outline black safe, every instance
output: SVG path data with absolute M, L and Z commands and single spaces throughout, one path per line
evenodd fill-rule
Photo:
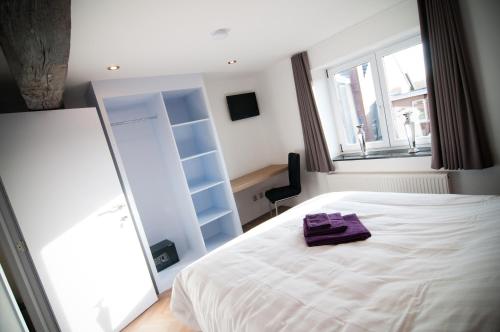
M 166 239 L 150 247 L 151 252 L 153 256 L 154 261 L 157 271 L 159 272 L 176 263 L 179 261 L 178 255 L 174 243 Z

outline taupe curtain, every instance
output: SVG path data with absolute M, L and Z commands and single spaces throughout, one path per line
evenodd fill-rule
M 291 59 L 298 103 L 305 146 L 305 152 L 306 168 L 308 171 L 321 172 L 329 172 L 334 170 L 334 166 L 330 157 L 313 94 L 311 83 L 311 79 L 310 68 L 307 53 L 303 52 L 294 55 Z
M 474 83 L 471 71 L 471 64 L 467 51 L 463 25 L 457 0 L 418 0 L 418 5 L 423 46 L 426 64 L 428 97 L 429 97 L 432 143 L 432 169 L 477 169 L 489 167 L 493 164 L 482 121 L 480 105 L 477 93 L 477 87 Z

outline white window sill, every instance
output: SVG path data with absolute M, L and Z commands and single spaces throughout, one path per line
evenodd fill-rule
M 401 149 L 382 150 L 372 151 L 368 151 L 368 154 L 365 156 L 361 155 L 360 152 L 348 153 L 344 153 L 337 156 L 331 160 L 335 162 L 340 161 L 363 160 L 383 159 L 398 158 L 418 157 L 431 156 L 431 147 L 419 147 L 419 152 L 411 154 L 409 153 L 407 148 Z

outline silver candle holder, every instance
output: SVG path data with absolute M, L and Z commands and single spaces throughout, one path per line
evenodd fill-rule
M 410 154 L 414 154 L 418 152 L 419 150 L 416 146 L 415 127 L 415 123 L 411 120 L 411 116 L 412 112 L 408 111 L 402 114 L 405 118 L 404 126 L 409 145 L 409 148 L 408 153 Z
M 358 130 L 356 135 L 360 146 L 362 156 L 366 156 L 367 154 L 366 143 L 366 139 L 365 132 L 363 128 L 363 124 L 360 124 L 356 126 L 357 130 Z

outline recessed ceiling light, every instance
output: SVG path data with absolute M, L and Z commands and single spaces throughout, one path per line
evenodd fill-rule
M 106 68 L 111 71 L 115 71 L 120 69 L 120 66 L 118 65 L 111 65 Z
M 214 40 L 221 40 L 227 38 L 228 35 L 230 30 L 229 28 L 220 28 L 216 30 L 210 33 Z
M 236 64 L 237 62 L 238 61 L 234 59 L 232 60 L 227 61 L 227 64 Z

